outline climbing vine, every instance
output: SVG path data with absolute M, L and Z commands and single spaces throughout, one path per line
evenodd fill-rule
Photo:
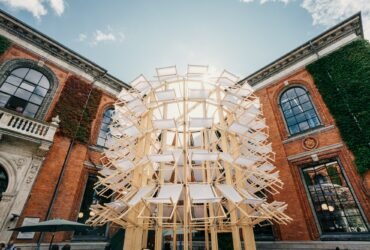
M 308 70 L 313 77 L 316 85 L 326 104 L 334 118 L 339 129 L 343 139 L 353 153 L 359 173 L 363 174 L 370 169 L 370 92 L 370 45 L 368 41 L 362 40 L 357 40 L 339 50 L 324 57 L 318 60 L 307 67 Z
M 10 40 L 9 40 L 6 38 L 0 35 L 0 55 L 1 55 L 9 48 L 11 44 Z
M 67 79 L 60 97 L 53 112 L 53 117 L 59 115 L 60 121 L 61 119 L 59 133 L 64 136 L 75 139 L 80 142 L 87 143 L 90 137 L 90 134 L 92 122 L 95 118 L 102 94 L 100 90 L 94 88 L 89 84 L 77 77 L 72 76 Z M 88 97 L 89 99 L 88 103 L 85 109 L 84 108 Z M 90 90 L 91 92 L 89 97 Z M 78 129 L 79 122 L 80 124 Z

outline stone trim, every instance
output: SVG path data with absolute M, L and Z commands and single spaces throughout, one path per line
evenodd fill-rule
M 316 154 L 318 154 L 329 150 L 336 149 L 343 147 L 345 145 L 342 143 L 336 143 L 338 144 L 328 145 L 330 146 L 320 147 L 320 148 L 305 152 L 293 155 L 291 155 L 287 157 L 288 161 L 292 161 L 295 160 L 309 156 Z
M 364 38 L 362 27 L 361 14 L 360 12 L 352 16 L 335 26 L 288 53 L 279 58 L 271 63 L 240 81 L 240 83 L 247 82 L 252 86 L 254 86 L 278 73 L 287 68 L 311 56 L 318 58 L 322 55 L 321 51 L 327 48 L 343 38 L 353 33 L 358 37 Z
M 329 131 L 335 128 L 335 126 L 333 125 L 328 125 L 330 126 L 322 127 L 317 127 L 316 129 L 312 130 L 302 133 L 294 135 L 290 137 L 282 142 L 283 144 L 287 144 L 294 141 L 305 138 L 305 137 L 318 134 L 324 132 Z
M 44 65 L 43 66 L 39 66 L 38 62 L 28 59 L 13 59 L 7 61 L 0 66 L 0 87 L 12 71 L 18 68 L 24 67 L 34 69 L 46 76 L 50 83 L 50 87 L 40 106 L 40 110 L 36 113 L 35 119 L 39 120 L 43 120 L 45 117 L 48 109 L 51 103 L 57 89 L 59 85 L 57 78 L 51 69 Z

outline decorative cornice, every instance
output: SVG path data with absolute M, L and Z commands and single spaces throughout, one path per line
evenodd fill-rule
M 359 37 L 364 38 L 363 33 L 361 17 L 361 11 L 333 27 L 300 46 L 286 54 L 240 81 L 241 84 L 246 81 L 252 86 L 256 85 L 260 82 L 270 77 L 292 65 L 312 55 L 317 55 L 319 58 L 319 51 L 329 46 L 344 37 L 350 35 L 348 34 L 355 33 Z
M 328 125 L 330 126 L 323 127 L 319 127 L 316 129 L 297 135 L 294 135 L 287 139 L 282 142 L 284 144 L 286 144 L 297 140 L 302 139 L 308 136 L 316 135 L 316 134 L 328 131 L 333 129 L 336 127 L 333 125 Z
M 339 143 L 335 144 L 319 148 L 309 151 L 308 151 L 301 153 L 293 155 L 288 156 L 287 159 L 290 161 L 296 160 L 305 157 L 310 156 L 312 155 L 321 153 L 326 151 L 340 148 L 344 146 L 344 144 L 342 143 Z
M 42 33 L 33 28 L 21 21 L 1 10 L 0 11 L 0 28 L 21 39 L 33 45 L 55 57 L 79 69 L 95 78 L 99 78 L 99 81 L 117 91 L 119 91 L 123 88 L 127 89 L 131 88 L 126 83 L 111 75 L 106 73 L 107 70 L 98 65 L 74 51 L 68 48 Z

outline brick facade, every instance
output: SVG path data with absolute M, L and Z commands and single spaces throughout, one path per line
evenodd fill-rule
M 302 165 L 313 162 L 310 151 L 317 155 L 320 160 L 335 158 L 339 159 L 353 189 L 368 220 L 370 220 L 370 200 L 361 186 L 361 182 L 369 183 L 369 174 L 365 175 L 363 178 L 359 175 L 353 162 L 354 158 L 352 154 L 345 145 L 341 138 L 339 131 L 335 126 L 335 122 L 328 110 L 309 73 L 303 69 L 259 90 L 255 93 L 260 97 L 267 123 L 269 127 L 273 148 L 276 153 L 276 160 L 275 164 L 280 172 L 281 179 L 284 183 L 284 188 L 281 193 L 275 196 L 277 200 L 285 201 L 288 205 L 287 213 L 294 219 L 294 227 L 279 225 L 279 233 L 278 238 L 282 240 L 320 240 L 319 232 L 313 215 L 299 170 Z M 301 134 L 290 136 L 286 127 L 283 115 L 279 106 L 279 98 L 283 91 L 291 86 L 302 86 L 308 91 L 321 121 L 321 126 L 317 129 Z M 305 149 L 302 141 L 309 137 L 314 138 L 317 142 L 317 146 L 311 150 Z M 335 149 L 330 149 L 332 145 L 339 145 Z M 296 158 L 289 160 L 289 156 L 299 156 Z
M 256 94 L 260 99 L 269 129 L 270 136 L 276 157 L 275 165 L 280 172 L 280 177 L 284 184 L 284 189 L 274 197 L 288 204 L 287 214 L 295 220 L 292 224 L 285 226 L 274 226 L 275 238 L 284 241 L 314 241 L 320 239 L 320 234 L 309 201 L 299 169 L 305 164 L 313 162 L 315 157 L 320 160 L 335 158 L 339 160 L 366 217 L 370 222 L 370 171 L 362 177 L 357 173 L 354 163 L 354 157 L 342 140 L 333 118 L 330 114 L 311 76 L 302 66 L 300 69 L 286 75 L 266 86 L 257 90 Z M 92 124 L 91 135 L 88 145 L 75 143 L 72 148 L 64 169 L 59 188 L 49 218 L 61 218 L 76 221 L 77 219 L 89 173 L 96 173 L 98 168 L 94 167 L 100 164 L 100 158 L 101 148 L 95 146 L 104 111 L 113 105 L 116 97 L 104 90 L 95 119 Z M 52 201 L 52 197 L 63 168 L 71 143 L 70 139 L 57 135 L 42 165 L 22 213 L 16 225 L 21 226 L 25 217 L 38 217 L 41 221 L 46 219 L 47 212 Z M 279 105 L 279 99 L 282 92 L 286 89 L 295 85 L 304 87 L 309 93 L 322 125 L 311 131 L 299 134 L 290 137 Z M 68 77 L 76 74 L 60 66 L 49 60 L 45 60 L 44 67 L 48 67 L 54 74 L 58 81 L 57 90 L 48 109 L 45 121 L 50 120 L 52 112 Z M 38 62 L 44 58 L 14 43 L 0 58 L 0 65 L 11 59 L 29 59 Z M 55 242 L 71 241 L 72 233 L 56 233 Z M 314 149 L 305 149 L 303 141 L 308 137 L 312 138 L 318 143 Z M 39 233 L 31 240 L 17 240 L 17 233 L 13 233 L 12 239 L 19 243 L 26 243 L 37 242 L 39 238 Z M 50 235 L 46 235 L 43 240 L 48 243 Z

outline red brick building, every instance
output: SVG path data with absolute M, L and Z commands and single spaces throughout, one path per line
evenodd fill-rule
M 107 73 L 105 69 L 5 13 L 0 11 L 0 31 L 5 49 L 0 56 L 0 195 L 0 241 L 13 240 L 23 249 L 50 241 L 50 235 L 12 233 L 7 229 L 30 222 L 58 218 L 83 222 L 87 219 L 90 205 L 95 202 L 105 202 L 92 191 L 100 163 L 99 158 L 106 141 L 112 105 L 121 89 L 130 86 Z M 354 156 L 344 142 L 333 118 L 306 66 L 354 41 L 363 39 L 361 16 L 357 14 L 309 41 L 246 78 L 241 83 L 246 81 L 253 86 L 261 100 L 276 157 L 275 164 L 285 185 L 277 199 L 288 203 L 288 213 L 295 221 L 287 226 L 274 225 L 255 229 L 259 248 L 279 249 L 294 248 L 297 244 L 306 249 L 319 248 L 323 249 L 339 247 L 369 249 L 370 193 L 370 171 L 360 176 L 354 163 Z M 55 241 L 61 244 L 68 242 L 78 249 L 102 249 L 114 236 L 121 237 L 113 224 L 84 233 L 57 233 Z M 69 99 L 70 89 L 75 89 L 75 97 Z M 89 110 L 89 115 L 85 116 L 82 110 Z

